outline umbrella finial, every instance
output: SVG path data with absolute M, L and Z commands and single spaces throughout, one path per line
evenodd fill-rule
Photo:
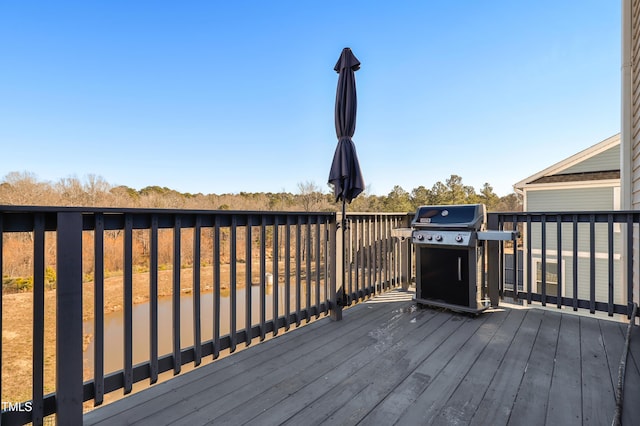
M 345 47 L 342 51 L 341 55 L 334 69 L 337 73 L 340 73 L 340 70 L 344 68 L 350 68 L 354 71 L 359 70 L 360 66 L 360 62 L 355 56 L 352 51 L 350 47 Z

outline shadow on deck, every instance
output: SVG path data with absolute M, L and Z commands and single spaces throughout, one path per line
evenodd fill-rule
M 419 309 L 411 299 L 413 293 L 394 291 L 345 310 L 343 321 L 333 322 L 325 318 L 184 374 L 86 414 L 83 421 L 88 425 L 111 425 L 132 424 L 149 425 L 254 424 L 258 425 L 365 424 L 379 425 L 404 424 L 470 424 L 474 425 L 533 424 L 611 424 L 615 408 L 615 388 L 627 324 L 546 310 L 503 308 L 472 317 L 435 309 Z M 636 424 L 640 418 L 640 406 L 628 396 L 640 394 L 640 334 L 635 326 L 626 372 L 626 402 L 623 413 L 623 424 Z

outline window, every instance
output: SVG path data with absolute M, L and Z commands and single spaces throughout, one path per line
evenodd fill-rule
M 549 296 L 556 296 L 558 291 L 558 263 L 556 259 L 551 260 L 546 260 L 546 290 L 545 294 Z M 538 258 L 535 262 L 535 274 L 536 292 L 542 294 L 542 262 Z

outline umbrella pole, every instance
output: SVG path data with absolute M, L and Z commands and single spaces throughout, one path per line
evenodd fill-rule
M 346 231 L 347 227 L 346 208 L 346 202 L 343 197 L 342 204 L 342 269 L 342 296 L 341 300 L 342 306 L 348 306 L 348 297 L 346 291 L 346 253 Z

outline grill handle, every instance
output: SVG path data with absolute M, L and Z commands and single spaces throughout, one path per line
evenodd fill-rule
M 460 257 L 458 257 L 458 281 L 462 281 L 462 258 Z

